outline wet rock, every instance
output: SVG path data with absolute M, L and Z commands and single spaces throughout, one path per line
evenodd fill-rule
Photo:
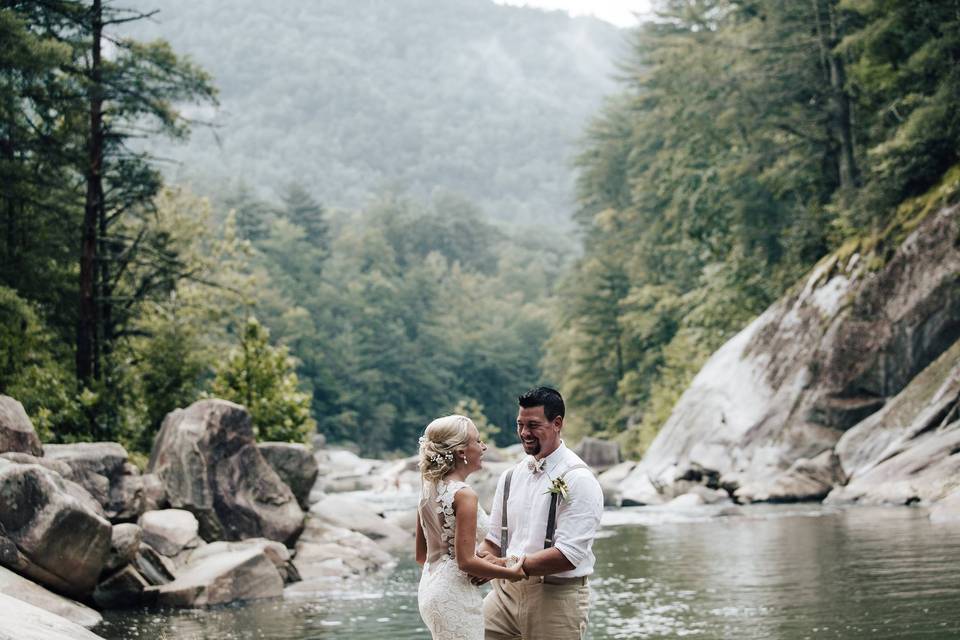
M 145 593 L 151 585 L 132 565 L 127 565 L 114 573 L 97 585 L 93 595 L 93 599 L 99 607 L 106 609 L 138 606 L 143 602 Z
M 839 458 L 833 450 L 827 450 L 812 459 L 800 458 L 789 469 L 767 480 L 758 480 L 738 488 L 734 494 L 739 503 L 763 502 L 780 503 L 812 501 L 822 501 L 836 485 L 845 483 L 846 479 L 840 464 Z
M 582 460 L 596 472 L 604 471 L 618 464 L 622 461 L 620 446 L 618 443 L 591 437 L 584 437 L 574 450 Z
M 91 628 L 102 622 L 102 616 L 96 610 L 52 592 L 41 586 L 7 569 L 0 567 L 0 593 L 23 601 L 62 617 L 72 622 L 87 628 Z
M 267 442 L 256 445 L 260 452 L 279 476 L 290 488 L 302 508 L 308 508 L 310 491 L 314 485 L 318 475 L 319 467 L 311 452 L 305 445 L 293 443 L 279 442 Z
M 162 554 L 169 557 L 175 556 L 185 549 L 193 548 L 199 545 L 201 541 L 198 534 L 199 528 L 198 520 L 191 512 L 180 509 L 166 509 L 166 510 L 146 512 L 140 519 L 139 525 L 142 530 L 142 540 Z
M 196 402 L 185 410 L 176 410 L 166 416 L 153 448 L 147 472 L 155 473 L 164 485 L 171 506 L 192 511 L 199 520 L 201 536 L 206 540 L 236 540 L 253 537 L 264 537 L 289 544 L 296 539 L 303 527 L 304 514 L 292 492 L 265 460 L 256 446 L 250 415 L 243 407 L 226 401 L 213 399 Z
M 401 549 L 409 547 L 413 538 L 414 531 L 405 531 L 391 524 L 368 505 L 355 499 L 332 494 L 311 507 L 310 513 L 313 518 L 333 526 L 351 529 L 360 532 L 386 549 Z
M 105 572 L 111 572 L 133 562 L 142 542 L 142 531 L 139 526 L 131 523 L 115 524 L 112 529 L 110 551 L 104 568 Z
M 0 453 L 11 452 L 18 452 L 36 456 L 42 456 L 42 445 L 29 418 L 20 402 L 8 396 L 0 394 Z
M 201 607 L 225 604 L 232 602 L 281 597 L 283 593 L 283 580 L 274 563 L 261 548 L 252 547 L 244 549 L 215 554 L 187 564 L 174 581 L 162 586 L 149 588 L 155 594 L 156 602 L 160 606 L 183 607 Z
M 103 640 L 102 638 L 79 625 L 44 609 L 12 597 L 0 593 L 0 637 L 21 640 Z
M 110 549 L 111 525 L 68 492 L 65 480 L 58 474 L 36 465 L 22 465 L 0 460 L 0 502 L 5 506 L 0 511 L 0 563 L 41 584 L 62 593 L 79 596 L 91 593 L 104 566 Z

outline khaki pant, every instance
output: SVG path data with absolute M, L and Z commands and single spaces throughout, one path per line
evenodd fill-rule
M 544 584 L 538 576 L 513 583 L 503 580 L 493 580 L 493 588 L 484 601 L 485 640 L 582 640 L 586 633 L 589 604 L 589 587 L 581 584 Z

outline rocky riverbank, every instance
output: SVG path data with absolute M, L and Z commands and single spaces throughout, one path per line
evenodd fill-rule
M 922 211 L 902 224 L 902 240 L 892 231 L 872 246 L 850 246 L 823 260 L 807 279 L 716 352 L 699 372 L 641 462 L 611 470 L 606 481 L 622 504 L 661 504 L 685 495 L 687 501 L 726 499 L 741 503 L 809 501 L 930 506 L 938 519 L 960 518 L 960 299 L 960 206 Z
M 19 638 L 90 638 L 101 618 L 98 609 L 147 606 L 196 607 L 283 596 L 285 590 L 318 591 L 335 587 L 344 578 L 381 569 L 395 562 L 389 551 L 412 545 L 412 528 L 393 525 L 372 506 L 327 495 L 325 490 L 355 485 L 396 486 L 402 476 L 380 474 L 389 464 L 363 460 L 350 453 L 283 443 L 256 443 L 249 414 L 242 407 L 222 400 L 205 400 L 168 415 L 158 435 L 145 473 L 132 464 L 122 446 L 113 442 L 42 446 L 24 409 L 14 398 L 0 396 L 0 592 L 0 635 Z

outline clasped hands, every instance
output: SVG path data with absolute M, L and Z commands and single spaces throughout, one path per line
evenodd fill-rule
M 528 576 L 523 568 L 524 557 L 511 556 L 509 557 L 499 557 L 487 551 L 478 551 L 478 557 L 489 563 L 510 569 L 514 571 L 514 576 L 509 578 L 504 578 L 512 582 L 516 582 L 527 578 Z M 486 583 L 491 579 L 471 576 L 471 583 L 478 586 Z

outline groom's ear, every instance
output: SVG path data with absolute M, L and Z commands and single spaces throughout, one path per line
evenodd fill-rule
M 562 429 L 563 425 L 563 420 L 564 420 L 563 416 L 558 415 L 554 418 L 553 423 L 555 427 L 556 427 L 558 431 Z

